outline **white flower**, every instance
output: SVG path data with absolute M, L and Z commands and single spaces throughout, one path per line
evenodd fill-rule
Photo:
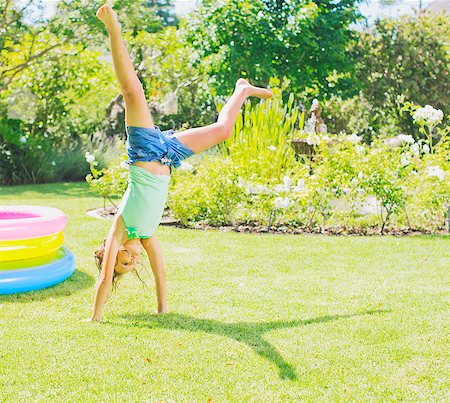
M 242 177 L 238 176 L 238 187 L 242 187 L 241 188 L 245 186 L 245 182 L 243 181 Z
M 289 190 L 289 188 L 292 183 L 292 181 L 290 177 L 286 175 L 283 178 L 283 182 L 285 190 Z
M 430 166 L 428 167 L 427 176 L 430 177 L 434 177 L 432 176 L 439 178 L 440 180 L 444 180 L 445 174 L 444 170 L 443 170 L 438 166 Z
M 358 179 L 354 177 L 354 178 L 351 179 L 350 183 L 352 186 L 356 187 L 359 183 Z
M 424 153 L 427 154 L 430 152 L 430 148 L 427 144 L 423 144 L 422 148 Z
M 418 154 L 419 156 L 419 145 L 417 143 L 413 143 L 415 144 L 412 144 L 411 148 L 410 148 L 412 153 L 417 156 Z
M 413 137 L 410 135 L 401 134 L 395 137 L 399 140 L 401 144 L 406 144 L 404 143 L 413 144 L 415 142 Z
M 283 209 L 288 207 L 291 203 L 288 197 L 284 198 L 280 197 L 277 197 L 275 200 L 275 204 L 276 208 L 281 208 Z
M 403 154 L 401 160 L 401 164 L 404 166 L 406 166 L 410 164 L 410 158 L 411 158 L 410 154 Z
M 317 135 L 309 135 L 306 139 L 307 144 L 312 145 L 318 145 L 320 142 L 320 137 Z
M 357 135 L 354 132 L 353 134 L 346 136 L 346 140 L 354 144 L 359 143 L 357 142 L 361 141 L 362 137 Z
M 129 165 L 125 162 L 127 161 L 121 161 L 120 163 L 120 167 L 124 169 L 128 169 L 129 167 Z
M 417 109 L 413 115 L 413 120 L 420 124 L 427 124 L 433 126 L 439 123 L 443 118 L 443 112 L 439 109 L 434 109 L 431 105 L 427 105 L 423 108 Z
M 275 192 L 278 193 L 285 191 L 284 190 L 284 185 L 282 184 L 277 184 L 279 185 L 275 185 L 274 188 Z
M 272 145 L 268 147 L 271 151 L 276 151 L 277 148 L 274 146 Z
M 362 179 L 363 178 L 363 174 L 362 171 L 359 171 L 358 176 L 359 179 Z
M 56 162 L 54 161 L 52 161 L 51 164 L 52 166 L 56 166 Z
M 190 163 L 183 161 L 181 161 L 181 164 L 179 168 L 182 170 L 188 171 L 192 171 L 194 169 L 193 165 L 190 164 Z
M 397 137 L 392 137 L 394 138 L 389 138 L 385 140 L 385 142 L 388 146 L 393 147 L 399 147 L 401 144 L 401 142 L 399 138 Z
M 26 144 L 27 138 L 25 136 L 21 136 L 19 140 L 20 142 L 24 144 L 25 142 Z
M 88 163 L 91 163 L 95 161 L 95 156 L 91 154 L 88 152 L 85 153 L 85 158 Z
M 359 144 L 356 148 L 357 155 L 359 156 L 364 149 L 364 146 L 360 145 Z
M 300 179 L 298 179 L 297 184 L 297 185 L 293 187 L 293 191 L 296 192 L 301 192 L 305 190 L 305 182 L 303 178 Z

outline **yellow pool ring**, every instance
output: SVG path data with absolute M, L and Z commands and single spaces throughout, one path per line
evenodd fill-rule
M 16 260 L 29 259 L 49 254 L 57 250 L 63 245 L 64 239 L 63 233 L 59 232 L 48 236 L 16 240 L 0 240 L 0 262 Z

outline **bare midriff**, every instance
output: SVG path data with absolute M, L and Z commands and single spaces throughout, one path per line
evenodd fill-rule
M 135 165 L 145 169 L 150 172 L 156 175 L 170 175 L 170 168 L 168 165 L 162 164 L 157 161 L 137 161 L 132 165 Z

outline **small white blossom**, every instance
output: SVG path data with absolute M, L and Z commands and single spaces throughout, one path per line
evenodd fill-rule
M 354 177 L 355 178 L 352 178 L 350 182 L 352 186 L 356 187 L 359 183 L 358 179 Z
M 427 172 L 427 176 L 430 177 L 436 177 L 440 179 L 440 180 L 444 180 L 445 174 L 444 170 L 443 170 L 438 166 L 429 166 Z
M 359 144 L 356 148 L 357 155 L 359 156 L 364 149 L 364 146 L 360 145 Z
M 194 169 L 193 165 L 190 164 L 190 163 L 183 161 L 181 161 L 180 169 L 183 170 L 188 171 L 192 171 Z
M 392 137 L 394 138 L 389 138 L 385 140 L 385 143 L 389 146 L 395 148 L 395 147 L 399 147 L 401 144 L 401 142 L 399 138 L 397 137 Z
M 243 181 L 242 177 L 238 176 L 238 187 L 242 187 L 241 188 L 245 186 L 245 182 Z
M 297 184 L 297 185 L 293 187 L 293 191 L 296 192 L 301 192 L 305 190 L 305 182 L 303 178 L 300 179 L 298 179 Z
M 412 153 L 416 156 L 419 155 L 419 150 L 420 152 L 419 145 L 417 143 L 413 143 L 415 144 L 412 144 L 411 148 L 410 148 Z
M 88 163 L 91 163 L 95 161 L 95 156 L 91 154 L 88 152 L 85 153 L 85 158 Z
M 410 164 L 410 160 L 411 156 L 410 154 L 403 154 L 401 160 L 401 164 L 404 166 L 406 166 Z
M 427 144 L 423 144 L 422 148 L 424 153 L 427 154 L 430 152 L 430 148 Z
M 21 136 L 19 140 L 21 143 L 25 144 L 27 140 L 28 139 L 24 136 Z
M 420 124 L 427 124 L 433 126 L 439 123 L 443 118 L 443 113 L 441 109 L 436 109 L 429 105 L 427 105 L 423 108 L 417 109 L 413 115 L 413 120 Z
M 253 184 L 248 183 L 241 185 L 239 185 L 239 177 L 238 180 L 238 186 L 241 187 L 245 187 L 245 190 L 247 194 L 256 194 L 267 193 L 271 193 L 270 189 L 269 189 L 265 186 L 261 184 L 251 185 Z
M 357 135 L 354 132 L 353 134 L 346 136 L 346 140 L 354 144 L 355 144 L 361 141 L 362 137 Z
M 129 167 L 129 165 L 125 162 L 127 161 L 121 161 L 120 163 L 120 167 L 123 169 L 128 169 Z
M 272 145 L 268 147 L 271 151 L 276 151 L 277 148 L 274 146 Z
M 283 209 L 288 207 L 291 203 L 288 197 L 285 198 L 281 197 L 277 197 L 275 200 L 275 204 L 276 208 L 281 208 Z
M 284 190 L 284 185 L 282 184 L 277 184 L 279 185 L 275 185 L 274 188 L 275 192 L 278 193 L 285 191 Z
M 52 161 L 51 164 L 52 166 L 56 166 L 56 162 L 54 161 Z
M 307 144 L 312 145 L 318 145 L 320 142 L 320 137 L 317 135 L 309 135 L 306 139 Z
M 359 171 L 358 176 L 359 179 L 362 179 L 363 178 L 363 174 L 362 171 Z
M 397 136 L 397 138 L 400 142 L 401 144 L 405 144 L 405 143 L 409 144 L 413 144 L 415 142 L 413 137 L 410 135 L 401 134 Z
M 289 188 L 292 183 L 292 181 L 290 177 L 286 175 L 283 178 L 283 183 L 285 190 L 289 190 Z

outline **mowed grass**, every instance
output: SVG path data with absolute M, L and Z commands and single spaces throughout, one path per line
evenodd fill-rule
M 450 401 L 450 238 L 445 236 L 384 237 L 344 237 L 227 233 L 216 231 L 202 231 L 160 226 L 156 233 L 163 248 L 167 279 L 169 314 L 155 315 L 156 297 L 148 260 L 144 277 L 150 288 L 145 289 L 135 275 L 126 275 L 118 291 L 106 306 L 102 324 L 82 323 L 81 319 L 90 317 L 97 273 L 92 253 L 107 234 L 112 221 L 88 217 L 84 211 L 102 206 L 102 200 L 91 193 L 84 183 L 0 187 L 1 204 L 32 204 L 58 207 L 69 216 L 64 243 L 76 256 L 76 273 L 65 282 L 44 290 L 0 297 L 0 402 L 191 402 L 444 401 Z

